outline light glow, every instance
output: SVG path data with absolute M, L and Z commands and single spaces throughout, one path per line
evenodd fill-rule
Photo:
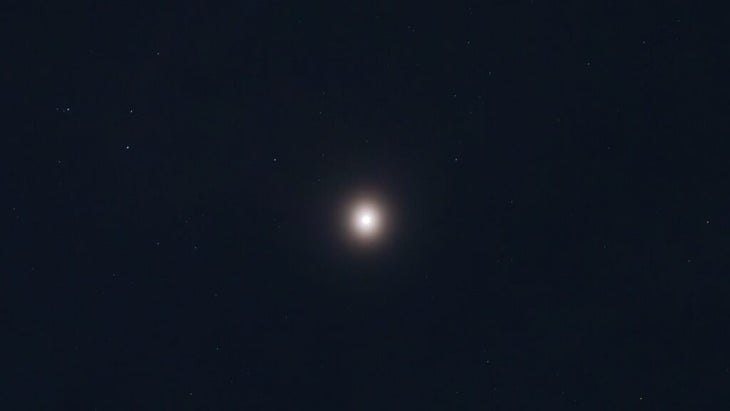
M 378 233 L 380 226 L 380 219 L 378 210 L 375 206 L 368 204 L 361 204 L 354 209 L 352 219 L 354 232 L 361 237 L 371 237 Z

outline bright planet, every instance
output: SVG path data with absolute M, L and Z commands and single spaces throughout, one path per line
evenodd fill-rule
M 372 204 L 359 204 L 354 209 L 352 215 L 352 228 L 356 235 L 365 238 L 370 238 L 376 236 L 379 230 L 381 223 L 380 213 L 377 207 Z

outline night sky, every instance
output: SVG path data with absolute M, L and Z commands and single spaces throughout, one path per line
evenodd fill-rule
M 241 1 L 222 4 L 200 1 L 130 3 L 71 1 L 35 6 L 15 0 L 1 14 L 5 33 L 1 163 L 0 256 L 0 410 L 717 410 L 730 408 L 730 80 L 730 53 L 727 14 L 685 1 L 588 2 L 535 0 L 510 2 L 287 2 Z M 367 240 L 350 225 L 351 205 L 365 195 L 384 215 L 378 231 Z

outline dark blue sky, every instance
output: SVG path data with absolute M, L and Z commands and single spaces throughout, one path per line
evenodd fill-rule
M 0 322 L 6 344 L 1 409 L 118 410 L 392 410 L 722 409 L 730 405 L 729 252 L 727 25 L 719 11 L 681 2 L 535 2 L 337 2 L 327 3 L 245 2 L 218 4 L 196 1 L 111 4 L 88 2 L 36 6 L 14 1 L 2 15 L 11 43 L 3 60 L 9 74 L 1 142 Z M 387 240 L 367 252 L 346 246 L 339 229 L 342 200 L 363 188 L 379 194 L 393 214 Z

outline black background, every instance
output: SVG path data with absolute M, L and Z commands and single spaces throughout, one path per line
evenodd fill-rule
M 1 327 L 3 338 L 1 409 L 140 410 L 186 409 L 333 410 L 725 409 L 730 403 L 728 152 L 728 32 L 723 12 L 687 2 L 352 2 L 110 3 L 70 2 L 34 6 L 14 1 L 4 11 L 6 81 L 2 145 Z M 338 226 L 342 202 L 360 188 L 377 191 L 395 218 L 386 240 L 367 252 L 346 245 Z

